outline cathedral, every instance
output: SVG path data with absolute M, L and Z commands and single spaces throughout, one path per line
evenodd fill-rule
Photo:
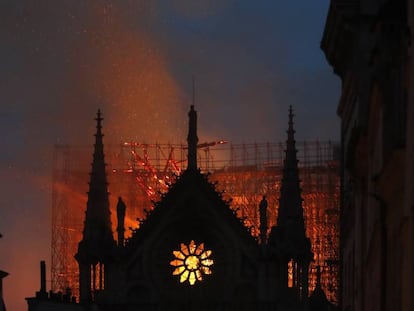
M 292 108 L 290 108 L 282 183 L 280 193 L 277 226 L 268 229 L 267 201 L 264 195 L 258 207 L 260 218 L 260 233 L 258 237 L 253 236 L 244 223 L 230 207 L 231 201 L 223 199 L 222 195 L 197 166 L 197 113 L 192 105 L 189 112 L 188 147 L 188 167 L 177 179 L 133 232 L 131 237 L 125 238 L 125 216 L 127 207 L 120 196 L 116 209 L 117 217 L 116 238 L 112 229 L 107 178 L 105 167 L 101 112 L 97 112 L 95 142 L 82 239 L 79 243 L 75 257 L 79 266 L 79 279 L 80 297 L 71 297 L 70 289 L 65 295 L 48 294 L 45 289 L 43 271 L 41 288 L 34 298 L 27 298 L 29 311 L 58 310 L 271 310 L 279 311 L 290 310 L 334 310 L 334 306 L 328 302 L 319 281 L 312 295 L 308 291 L 309 264 L 313 259 L 310 241 L 306 235 L 294 134 Z

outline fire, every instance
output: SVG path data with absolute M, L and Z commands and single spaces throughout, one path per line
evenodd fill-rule
M 110 201 L 113 229 L 116 229 L 116 211 L 117 197 L 121 196 L 127 206 L 125 224 L 125 228 L 138 229 L 140 219 L 145 219 L 153 207 L 153 202 L 161 198 L 175 178 L 175 172 L 186 166 L 185 160 L 186 152 L 182 145 L 123 143 L 116 146 L 105 145 L 107 163 L 111 173 L 108 174 Z M 264 192 L 269 202 L 268 221 L 269 228 L 276 224 L 278 200 L 280 191 L 281 161 L 277 156 L 282 154 L 279 144 L 265 144 L 261 145 L 253 144 L 254 148 L 276 147 L 271 152 L 261 151 L 265 158 L 263 162 L 254 164 L 236 154 L 239 150 L 244 155 L 248 150 L 248 146 L 229 146 L 221 156 L 217 157 L 199 150 L 200 166 L 211 164 L 211 174 L 209 178 L 211 182 L 218 182 L 216 188 L 225 200 L 232 198 L 231 206 L 235 214 L 253 235 L 257 236 L 259 232 L 258 206 Z M 315 255 L 315 261 L 310 268 L 310 293 L 316 284 L 316 266 L 321 265 L 322 285 L 331 301 L 335 301 L 337 293 L 338 267 L 336 260 L 338 256 L 338 239 L 339 177 L 335 168 L 319 167 L 304 167 L 301 178 L 302 184 L 307 235 L 311 240 L 312 250 Z M 74 188 L 81 193 L 87 192 L 79 188 L 79 184 L 86 186 L 87 174 L 89 167 L 85 164 L 83 181 L 72 178 L 67 181 L 74 183 L 56 189 L 61 190 Z M 85 201 L 76 207 L 77 223 L 83 224 Z M 196 282 L 197 274 L 185 273 L 179 269 L 183 282 Z M 67 256 L 71 258 L 76 251 L 78 240 L 71 238 Z M 76 272 L 71 276 L 66 278 L 71 284 L 76 285 Z M 187 263 L 192 268 L 197 262 L 192 256 Z M 210 156 L 214 161 L 207 162 L 202 156 Z M 131 237 L 132 231 L 126 230 L 126 238 Z M 233 154 L 234 159 L 225 158 L 225 154 Z M 223 163 L 233 163 L 233 166 L 226 167 Z M 66 277 L 75 271 L 67 271 Z M 268 154 L 277 155 L 269 159 Z M 68 191 L 66 195 L 71 195 L 72 191 Z
M 88 48 L 93 57 L 85 57 L 84 53 L 79 54 L 78 62 L 83 86 L 94 94 L 99 94 L 99 100 L 111 104 L 105 108 L 105 114 L 112 117 L 105 120 L 106 135 L 110 140 L 129 139 L 135 141 L 143 137 L 152 141 L 170 141 L 177 137 L 185 137 L 179 125 L 184 122 L 185 114 L 176 108 L 178 103 L 182 102 L 183 94 L 170 74 L 163 54 L 157 45 L 145 31 L 135 29 L 132 31 L 127 17 L 115 7 L 106 7 L 106 14 L 96 14 L 104 4 L 96 3 L 96 8 L 86 26 L 87 32 L 80 37 L 79 44 L 83 49 Z M 163 118 L 166 114 L 169 118 Z

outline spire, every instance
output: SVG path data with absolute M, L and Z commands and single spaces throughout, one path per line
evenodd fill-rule
M 292 261 L 293 275 L 297 275 L 292 280 L 292 285 L 299 290 L 299 297 L 303 300 L 308 299 L 308 272 L 309 264 L 313 257 L 310 241 L 306 236 L 301 194 L 300 182 L 298 168 L 297 152 L 294 137 L 295 131 L 293 127 L 293 111 L 291 105 L 289 109 L 288 137 L 286 143 L 285 159 L 284 163 L 283 174 L 280 191 L 278 218 L 277 221 L 281 236 L 282 254 L 287 263 Z
M 113 237 L 109 203 L 108 183 L 106 173 L 106 166 L 104 156 L 104 150 L 102 128 L 102 118 L 100 110 L 98 110 L 96 120 L 97 124 L 96 129 L 94 149 L 91 173 L 90 178 L 86 212 L 84 224 L 83 237 L 79 246 L 79 250 L 78 254 L 80 259 L 88 261 L 93 257 L 99 260 L 104 260 L 110 252 L 115 242 Z
M 297 150 L 296 150 L 294 134 L 295 134 L 293 119 L 294 116 L 292 106 L 289 107 L 288 137 L 286 143 L 285 158 L 284 162 L 283 175 L 281 186 L 279 203 L 278 224 L 281 228 L 288 225 L 291 232 L 298 236 L 305 236 L 305 229 L 302 204 L 300 182 L 298 170 Z
M 108 183 L 106 178 L 105 161 L 102 128 L 102 119 L 101 112 L 99 109 L 96 118 L 96 123 L 95 146 L 93 154 L 92 169 L 90 176 L 88 196 L 88 201 L 86 204 L 86 212 L 82 239 L 79 243 L 78 248 L 78 252 L 75 257 L 79 265 L 79 290 L 81 303 L 87 303 L 95 300 L 95 291 L 103 289 L 104 280 L 107 276 L 104 272 L 104 265 L 112 261 L 116 245 L 112 233 L 111 214 L 109 208 L 109 202 Z
M 188 114 L 189 118 L 189 128 L 187 140 L 188 144 L 188 165 L 187 169 L 197 169 L 197 146 L 198 142 L 197 131 L 197 113 L 194 109 L 194 105 L 191 105 L 191 106 L 190 110 Z
M 106 166 L 104 158 L 104 150 L 102 128 L 102 119 L 100 110 L 98 110 L 96 119 L 97 123 L 96 128 L 95 141 L 92 166 L 90 177 L 88 196 L 84 225 L 83 236 L 78 246 L 78 252 L 75 257 L 79 264 L 79 274 L 80 302 L 85 303 L 92 302 L 95 298 L 95 291 L 103 289 L 107 275 L 104 271 L 104 265 L 112 261 L 116 244 L 113 237 L 110 215 L 108 186 L 106 174 Z
M 297 151 L 295 145 L 296 142 L 294 136 L 296 132 L 293 127 L 294 126 L 293 119 L 294 116 L 292 106 L 289 106 L 289 118 L 287 134 L 288 134 L 288 138 L 286 142 L 286 148 L 285 169 L 288 168 L 288 169 L 293 171 L 298 172 L 297 163 L 298 163 L 297 156 L 296 157 Z
M 88 197 L 84 233 L 84 239 L 90 239 L 94 236 L 93 231 L 102 230 L 112 237 L 112 228 L 110 216 L 109 201 L 108 185 L 106 173 L 106 166 L 104 156 L 104 150 L 102 128 L 102 118 L 100 110 L 98 110 L 95 120 L 97 121 L 95 139 L 92 167 L 90 177 Z

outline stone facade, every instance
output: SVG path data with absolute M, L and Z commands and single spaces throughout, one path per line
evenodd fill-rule
M 333 310 L 334 306 L 327 301 L 319 284 L 310 300 L 308 292 L 308 282 L 309 264 L 313 257 L 310 240 L 306 237 L 293 127 L 293 112 L 290 108 L 288 135 L 279 207 L 278 225 L 272 228 L 267 236 L 267 202 L 264 196 L 260 204 L 261 231 L 260 238 L 255 238 L 230 207 L 230 202 L 223 199 L 221 193 L 197 167 L 197 115 L 192 105 L 189 116 L 188 153 L 188 167 L 169 188 L 168 192 L 153 207 L 127 240 L 124 236 L 124 222 L 126 206 L 120 197 L 117 208 L 117 242 L 113 236 L 108 203 L 108 194 L 105 168 L 101 113 L 97 114 L 97 128 L 85 219 L 83 236 L 76 255 L 80 270 L 80 303 L 73 303 L 70 293 L 60 300 L 61 309 L 58 300 L 51 301 L 42 286 L 40 291 L 35 298 L 28 298 L 29 311 L 59 310 L 221 310 Z
M 414 187 L 413 154 L 413 72 L 412 53 L 413 19 L 413 7 L 411 1 L 401 0 L 392 1 L 344 0 L 331 0 L 321 46 L 328 61 L 342 81 L 342 91 L 337 112 L 341 119 L 342 163 L 341 244 L 341 310 L 414 310 L 412 290 L 414 277 L 412 265 L 413 259 L 413 191 Z

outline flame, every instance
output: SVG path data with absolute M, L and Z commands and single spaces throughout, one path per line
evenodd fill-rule
M 74 52 L 76 56 L 78 74 L 81 81 L 81 86 L 103 103 L 109 103 L 104 112 L 105 122 L 106 135 L 114 141 L 125 140 L 142 140 L 142 138 L 153 141 L 174 141 L 176 137 L 185 137 L 182 124 L 186 115 L 180 108 L 183 97 L 182 92 L 169 72 L 166 58 L 157 45 L 145 31 L 131 28 L 132 21 L 114 6 L 107 6 L 97 1 L 92 9 L 92 15 L 85 26 L 85 32 L 81 34 Z M 91 56 L 85 55 L 86 50 Z

